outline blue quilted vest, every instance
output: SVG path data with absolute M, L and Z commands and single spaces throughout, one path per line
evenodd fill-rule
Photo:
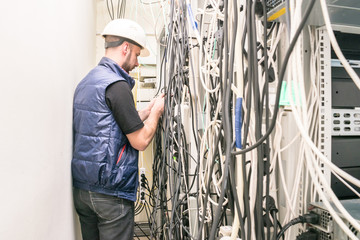
M 135 81 L 121 68 L 111 59 L 104 57 L 99 63 L 78 85 L 75 91 L 74 97 L 73 112 L 74 148 L 73 157 L 71 167 L 72 167 L 73 187 L 119 197 L 133 201 L 136 201 L 136 196 L 138 184 L 138 151 L 131 146 L 126 137 L 117 124 L 112 114 L 105 101 L 105 92 L 107 87 L 111 84 L 117 81 L 126 81 L 133 88 Z

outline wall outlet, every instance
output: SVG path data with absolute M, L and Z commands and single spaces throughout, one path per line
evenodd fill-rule
M 145 201 L 145 189 L 146 191 L 145 187 L 141 186 L 144 184 L 145 180 L 145 168 L 141 168 L 139 169 L 140 173 L 139 183 L 140 187 L 140 201 L 144 203 Z

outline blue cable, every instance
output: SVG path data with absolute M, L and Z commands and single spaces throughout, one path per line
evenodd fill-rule
M 242 98 L 238 98 L 236 99 L 235 112 L 235 133 L 236 147 L 240 149 L 242 148 L 241 139 L 242 120 Z

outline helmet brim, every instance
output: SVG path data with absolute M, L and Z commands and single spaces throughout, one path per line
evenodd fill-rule
M 148 57 L 150 55 L 150 51 L 145 47 L 141 49 L 140 53 L 140 57 Z

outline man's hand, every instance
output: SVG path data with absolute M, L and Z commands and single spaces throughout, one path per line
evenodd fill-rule
M 151 111 L 156 111 L 160 113 L 161 115 L 164 111 L 164 106 L 165 94 L 162 94 L 162 95 L 154 99 L 154 101 Z
M 153 107 L 156 100 L 156 98 L 154 98 L 154 100 L 153 98 L 149 104 L 148 103 L 147 110 L 150 112 L 152 108 Z
M 159 101 L 160 98 L 164 99 L 165 94 L 162 94 L 162 95 L 156 98 L 152 99 L 152 100 L 147 106 L 147 107 L 139 111 L 138 112 L 141 120 L 144 121 L 148 118 L 156 101 Z M 161 114 L 163 112 L 162 110 Z
M 141 113 L 148 112 L 147 116 L 146 116 L 147 120 L 144 124 L 144 127 L 132 133 L 126 135 L 132 147 L 138 150 L 143 151 L 144 151 L 151 141 L 154 136 L 157 126 L 159 119 L 163 113 L 164 111 L 164 106 L 165 94 L 162 94 L 162 95 L 154 99 L 150 102 L 149 106 L 151 106 L 151 110 L 149 111 L 149 107 L 142 111 Z M 140 112 L 139 111 L 139 115 L 141 116 Z M 145 115 L 141 115 L 144 117 Z

